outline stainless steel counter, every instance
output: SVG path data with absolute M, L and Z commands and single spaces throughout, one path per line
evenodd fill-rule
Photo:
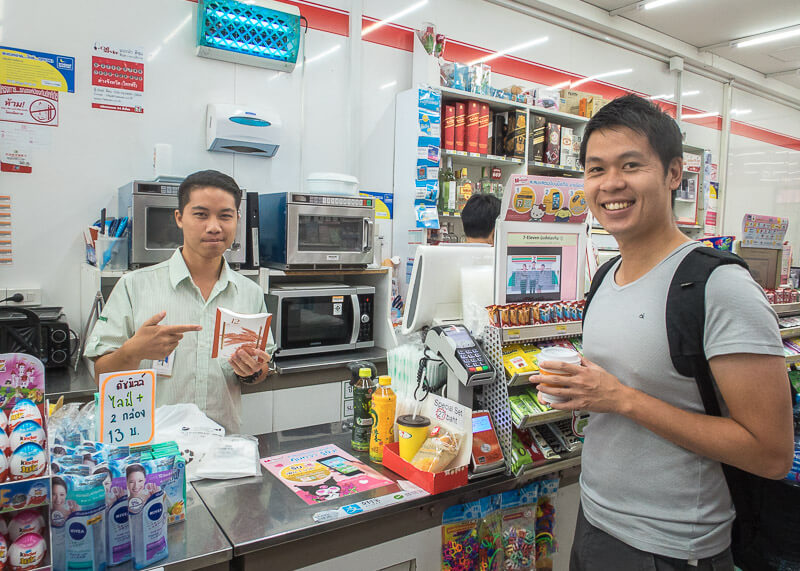
M 154 567 L 161 567 L 169 571 L 186 571 L 200 569 L 218 571 L 229 570 L 232 554 L 232 547 L 219 528 L 198 494 L 192 487 L 187 486 L 187 516 L 185 522 L 168 526 L 168 539 L 169 555 L 167 559 L 155 563 Z M 114 567 L 118 571 L 134 571 L 133 561 Z
M 225 481 L 203 481 L 194 483 L 197 491 L 232 544 L 237 569 L 292 569 L 316 563 L 439 525 L 445 507 L 517 487 L 523 480 L 501 475 L 481 479 L 455 490 L 320 524 L 314 522 L 313 515 L 317 512 L 384 495 L 400 489 L 397 484 L 309 506 L 267 471 L 262 470 L 262 477 Z M 351 454 L 348 431 L 343 431 L 341 422 L 259 436 L 260 457 L 264 457 L 333 443 Z M 369 463 L 379 472 L 396 481 L 398 476 L 379 465 Z M 368 463 L 368 454 L 352 453 L 360 459 Z
M 65 400 L 89 400 L 92 395 L 97 391 L 97 386 L 85 363 L 81 361 L 76 372 L 71 365 L 69 368 L 62 368 L 46 369 L 45 374 L 45 390 L 47 398 L 54 402 L 61 396 L 64 396 Z

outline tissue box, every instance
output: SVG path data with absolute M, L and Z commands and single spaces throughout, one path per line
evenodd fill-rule
M 468 466 L 466 465 L 451 470 L 435 473 L 421 471 L 399 456 L 399 443 L 395 442 L 385 445 L 383 453 L 383 465 L 394 472 L 432 494 L 437 494 L 466 485 L 468 481 Z

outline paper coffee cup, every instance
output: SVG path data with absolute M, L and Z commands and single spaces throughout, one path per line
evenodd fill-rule
M 539 363 L 555 361 L 576 365 L 580 365 L 581 361 L 581 355 L 576 351 L 571 349 L 560 347 L 546 347 L 536 356 Z M 566 402 L 564 398 L 548 394 L 547 391 L 548 385 L 544 382 L 538 384 L 538 395 L 540 402 L 551 405 L 557 403 Z M 553 376 L 564 375 L 560 372 L 544 368 L 540 366 L 540 375 L 545 376 L 555 375 Z
M 431 423 L 430 418 L 419 415 L 402 415 L 397 418 L 397 422 L 399 437 L 399 453 L 402 459 L 410 462 L 427 438 L 429 427 Z

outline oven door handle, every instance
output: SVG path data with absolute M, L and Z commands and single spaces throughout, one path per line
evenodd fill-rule
M 364 225 L 363 226 L 364 236 L 362 242 L 362 253 L 366 253 L 372 250 L 373 246 L 373 238 L 372 240 L 374 222 L 368 218 L 364 218 L 363 221 Z
M 361 322 L 361 311 L 360 306 L 359 299 L 357 294 L 351 294 L 350 296 L 353 307 L 353 324 L 351 336 L 350 344 L 354 345 L 357 343 L 359 335 Z

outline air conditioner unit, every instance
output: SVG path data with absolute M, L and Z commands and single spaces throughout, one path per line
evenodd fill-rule
M 293 71 L 297 61 L 300 42 L 300 11 L 296 6 L 268 0 L 199 0 L 197 16 L 197 43 L 196 54 L 203 57 L 288 72 Z
M 231 104 L 208 104 L 207 108 L 206 125 L 207 150 L 214 151 L 247 154 L 252 156 L 271 157 L 275 155 L 280 145 L 282 128 L 280 117 L 274 112 L 266 108 L 260 108 Z

